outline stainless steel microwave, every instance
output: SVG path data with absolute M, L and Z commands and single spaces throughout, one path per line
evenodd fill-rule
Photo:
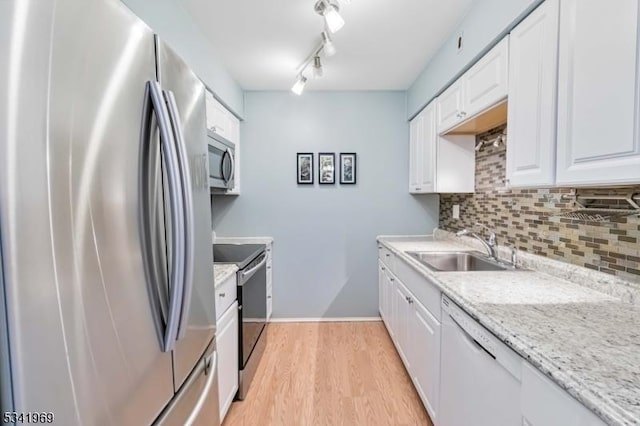
M 234 188 L 235 158 L 235 144 L 215 132 L 207 130 L 208 140 L 209 181 L 210 191 L 220 191 L 231 190 Z

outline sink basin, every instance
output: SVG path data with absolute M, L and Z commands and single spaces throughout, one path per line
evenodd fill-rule
M 435 271 L 497 271 L 510 269 L 509 267 L 492 260 L 477 252 L 407 252 L 407 254 L 413 257 L 429 268 Z

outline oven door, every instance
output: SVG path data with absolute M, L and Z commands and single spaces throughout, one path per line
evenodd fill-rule
M 240 346 L 239 355 L 240 369 L 244 369 L 252 352 L 266 325 L 266 308 L 267 302 L 266 275 L 266 253 L 263 252 L 242 271 L 238 272 L 238 295 L 239 311 L 242 324 L 239 330 L 239 338 Z
M 211 189 L 221 189 L 228 190 L 233 189 L 234 185 L 235 153 L 235 144 L 212 132 L 208 132 L 208 147 L 209 169 L 209 184 Z

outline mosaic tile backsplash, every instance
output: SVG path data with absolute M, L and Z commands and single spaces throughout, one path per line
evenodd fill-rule
M 466 228 L 471 228 L 478 222 L 496 230 L 499 245 L 506 245 L 525 251 L 612 274 L 631 281 L 640 283 L 640 219 L 638 215 L 625 217 L 614 217 L 604 222 L 595 222 L 562 217 L 561 215 L 576 209 L 574 199 L 575 189 L 567 188 L 504 190 L 506 166 L 506 147 L 504 143 L 498 146 L 486 145 L 476 154 L 476 194 L 440 194 L 440 228 L 453 232 Z M 640 194 L 640 186 L 621 188 L 579 188 L 577 194 L 589 194 L 615 195 L 633 193 Z M 506 126 L 502 126 L 477 136 L 477 140 L 487 139 L 506 131 Z M 455 204 L 460 205 L 460 219 L 452 219 L 452 209 Z

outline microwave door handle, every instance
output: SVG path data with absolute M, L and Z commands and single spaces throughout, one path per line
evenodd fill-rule
M 171 240 L 171 251 L 169 285 L 170 291 L 167 321 L 163 338 L 163 353 L 173 350 L 177 336 L 182 299 L 182 287 L 181 283 L 184 275 L 183 263 L 185 247 L 184 239 L 180 237 L 179 229 L 183 228 L 184 220 L 183 204 L 184 204 L 180 181 L 178 157 L 169 115 L 166 103 L 159 84 L 156 80 L 148 83 L 152 102 L 160 132 L 160 140 L 166 163 L 170 210 L 171 225 L 173 234 Z
M 225 150 L 222 155 L 222 157 L 220 163 L 220 173 L 222 178 L 225 183 L 225 185 L 228 181 L 225 171 L 225 166 L 224 168 L 225 162 L 225 160 L 229 153 L 229 151 L 227 150 Z
M 183 205 L 184 211 L 183 235 L 185 247 L 184 262 L 184 272 L 182 284 L 182 298 L 180 320 L 176 339 L 179 339 L 183 337 L 187 329 L 193 284 L 195 237 L 195 233 L 192 189 L 190 183 L 190 173 L 185 140 L 183 135 L 182 124 L 174 94 L 170 91 L 164 91 L 169 109 L 169 114 L 173 127 L 182 184 Z
M 227 149 L 227 150 L 229 156 L 231 169 L 230 170 L 229 179 L 226 181 L 229 181 L 233 179 L 235 171 L 235 159 L 231 150 L 229 149 Z

